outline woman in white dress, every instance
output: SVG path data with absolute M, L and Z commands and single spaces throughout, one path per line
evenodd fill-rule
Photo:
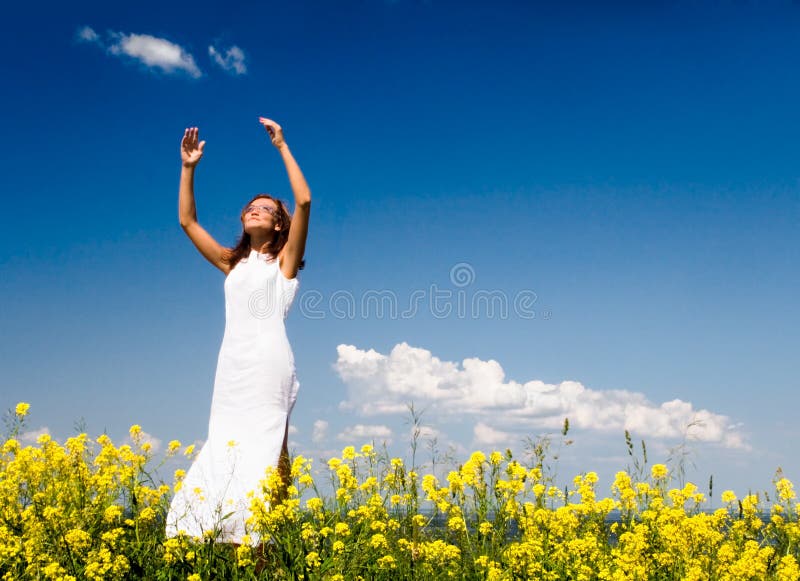
M 289 418 L 296 399 L 299 386 L 295 370 L 293 353 L 285 332 L 284 321 L 296 295 L 298 286 L 297 273 L 303 267 L 311 200 L 309 188 L 285 141 L 281 127 L 274 121 L 261 116 L 260 120 L 283 159 L 295 199 L 295 214 L 291 216 L 283 202 L 267 194 L 259 194 L 247 203 L 241 214 L 242 234 L 234 248 L 222 247 L 197 221 L 193 189 L 194 171 L 203 154 L 205 141 L 198 141 L 198 127 L 187 128 L 181 142 L 182 166 L 179 195 L 179 215 L 181 226 L 202 255 L 224 274 L 226 325 L 217 365 L 207 439 L 175 494 L 167 517 L 166 534 L 175 537 L 182 531 L 196 537 L 212 536 L 218 542 L 240 544 L 246 532 L 245 522 L 250 515 L 250 491 L 259 494 L 259 485 L 268 466 L 277 467 L 286 486 L 289 476 L 287 441 Z M 256 535 L 249 535 L 253 544 L 260 542 Z

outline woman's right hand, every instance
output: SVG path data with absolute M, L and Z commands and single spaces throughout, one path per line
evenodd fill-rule
M 181 154 L 182 162 L 185 167 L 195 167 L 200 160 L 203 154 L 203 149 L 206 142 L 201 140 L 198 144 L 198 127 L 186 128 L 184 136 L 181 142 Z

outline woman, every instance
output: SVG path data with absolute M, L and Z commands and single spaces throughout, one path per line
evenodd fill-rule
M 278 467 L 285 485 L 289 477 L 287 442 L 289 419 L 299 388 L 292 350 L 285 331 L 284 320 L 295 297 L 298 286 L 297 271 L 303 267 L 311 200 L 308 186 L 284 139 L 281 127 L 272 120 L 261 117 L 260 121 L 283 158 L 295 199 L 295 215 L 290 216 L 283 202 L 267 194 L 256 195 L 241 212 L 243 232 L 234 248 L 223 248 L 197 221 L 193 189 L 194 169 L 202 157 L 205 141 L 198 142 L 198 128 L 186 128 L 181 144 L 182 166 L 179 195 L 179 216 L 181 226 L 202 255 L 225 274 L 226 327 L 218 358 L 207 439 L 173 498 L 166 524 L 168 537 L 183 531 L 192 536 L 210 535 L 220 542 L 240 544 L 245 533 L 245 521 L 250 516 L 248 492 L 256 492 L 268 466 Z M 254 545 L 259 540 L 251 535 Z

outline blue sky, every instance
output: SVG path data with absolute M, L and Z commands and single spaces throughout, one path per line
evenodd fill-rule
M 205 439 L 216 358 L 224 327 L 223 276 L 200 256 L 177 224 L 178 146 L 185 127 L 198 126 L 207 146 L 194 183 L 200 222 L 224 245 L 238 237 L 238 209 L 256 192 L 269 191 L 294 204 L 285 171 L 257 118 L 277 119 L 313 191 L 311 224 L 298 296 L 286 323 L 302 387 L 293 418 L 293 449 L 318 458 L 375 437 L 406 453 L 409 427 L 404 405 L 413 400 L 443 448 L 451 445 L 461 457 L 472 449 L 522 448 L 522 438 L 549 432 L 569 416 L 575 442 L 560 460 L 563 476 L 596 469 L 606 489 L 614 472 L 626 465 L 623 429 L 648 442 L 652 461 L 664 461 L 688 431 L 696 482 L 739 491 L 767 487 L 777 466 L 797 480 L 797 349 L 800 325 L 798 258 L 800 215 L 798 31 L 800 8 L 790 2 L 612 3 L 438 2 L 365 0 L 357 2 L 107 4 L 15 6 L 1 25 L 3 138 L 0 142 L 0 303 L 0 391 L 6 409 L 24 400 L 33 404 L 28 429 L 67 438 L 81 417 L 92 435 L 106 431 L 120 441 L 134 422 L 159 441 Z M 367 305 L 376 292 L 403 310 L 415 292 L 425 299 L 409 317 L 369 310 L 342 317 L 341 304 Z M 482 310 L 459 317 L 456 300 L 471 305 L 486 291 L 509 305 L 507 316 Z M 450 315 L 436 314 L 428 302 L 435 289 L 450 293 Z M 519 295 L 535 298 L 522 312 L 511 305 Z

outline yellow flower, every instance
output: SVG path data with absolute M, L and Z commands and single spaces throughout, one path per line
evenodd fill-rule
M 481 464 L 486 461 L 486 457 L 484 453 L 480 451 L 474 451 L 471 455 L 468 461 L 475 464 Z
M 321 562 L 320 558 L 318 553 L 311 551 L 306 556 L 306 562 L 309 567 L 316 568 L 320 566 Z
M 104 514 L 104 520 L 110 523 L 114 521 L 118 518 L 123 514 L 123 507 L 118 505 L 111 505 L 105 509 Z
M 455 494 L 455 493 L 462 492 L 464 488 L 464 480 L 459 472 L 455 471 L 451 471 L 447 477 L 450 487 L 450 491 Z
M 8 439 L 4 444 L 2 449 L 3 453 L 16 453 L 19 449 L 19 444 L 17 440 L 13 439 Z
M 651 475 L 653 479 L 659 480 L 664 479 L 668 475 L 668 471 L 667 467 L 663 464 L 654 464 L 651 469 Z
M 430 474 L 426 474 L 422 480 L 422 490 L 432 497 L 438 487 L 438 480 L 434 475 Z
M 314 486 L 310 461 L 298 456 L 293 459 L 285 502 L 271 503 L 267 494 L 281 483 L 280 473 L 271 466 L 260 486 L 248 492 L 252 515 L 246 521 L 246 529 L 269 539 L 289 524 L 301 542 L 299 566 L 314 578 L 345 581 L 342 572 L 368 558 L 371 565 L 361 569 L 363 576 L 404 577 L 410 563 L 418 579 L 459 579 L 471 573 L 486 581 L 517 579 L 602 579 L 606 581 L 647 578 L 650 573 L 671 572 L 683 579 L 765 579 L 800 581 L 796 550 L 800 537 L 799 506 L 793 484 L 779 473 L 773 482 L 778 494 L 744 496 L 739 517 L 736 494 L 723 488 L 721 508 L 711 511 L 700 510 L 700 504 L 709 502 L 693 483 L 668 492 L 666 484 L 671 475 L 665 465 L 657 465 L 637 483 L 626 471 L 616 474 L 609 499 L 596 496 L 596 473 L 583 472 L 571 490 L 559 490 L 540 469 L 526 469 L 508 453 L 492 452 L 488 460 L 477 452 L 441 486 L 434 475 L 407 472 L 400 459 L 382 458 L 379 463 L 372 445 L 343 450 L 350 460 L 332 459 L 330 474 L 342 502 L 333 513 L 325 511 L 335 500 L 301 493 Z M 47 437 L 30 447 L 6 438 L 0 447 L 0 581 L 33 575 L 47 581 L 77 581 L 69 572 L 91 581 L 126 578 L 135 567 L 131 551 L 135 536 L 153 544 L 171 486 L 144 478 L 153 459 L 142 451 L 150 438 L 139 426 L 131 426 L 134 443 L 116 448 L 107 436 L 96 438 L 97 451 L 85 434 L 60 444 Z M 156 564 L 178 573 L 172 578 L 199 581 L 208 567 L 206 551 L 194 544 L 204 540 L 181 531 L 176 539 L 157 540 Z M 233 555 L 230 565 L 253 568 L 256 556 L 246 535 Z M 431 540 L 424 527 L 443 518 L 444 531 L 451 542 Z M 608 528 L 594 526 L 616 509 L 625 517 Z M 184 470 L 175 470 L 175 489 L 192 490 Z M 512 539 L 492 538 L 503 533 L 512 518 L 521 533 Z M 415 514 L 424 504 L 437 510 L 429 516 Z M 166 447 L 169 454 L 181 448 L 175 439 Z M 76 503 L 75 491 L 83 492 L 88 502 Z M 484 515 L 493 513 L 499 529 Z M 224 504 L 220 517 L 229 511 Z
M 388 548 L 387 540 L 384 535 L 380 533 L 375 533 L 371 538 L 370 543 L 373 548 L 381 548 L 385 549 Z
M 155 520 L 156 516 L 156 512 L 154 511 L 152 507 L 145 507 L 139 514 L 140 521 L 145 522 L 149 522 Z
M 781 478 L 776 484 L 776 489 L 778 493 L 780 499 L 785 502 L 788 502 L 796 498 L 792 482 L 786 478 Z
M 463 518 L 459 516 L 454 516 L 449 519 L 447 524 L 449 529 L 456 532 L 460 531 L 465 532 L 466 530 L 466 524 Z
M 354 446 L 348 446 L 343 449 L 342 454 L 342 458 L 346 460 L 351 460 L 355 459 L 356 455 L 355 449 Z
M 777 577 L 780 581 L 795 581 L 800 578 L 800 567 L 798 567 L 798 563 L 792 555 L 786 555 L 781 560 L 778 566 Z
M 141 435 L 142 431 L 141 425 L 135 424 L 130 427 L 129 432 L 130 436 L 135 439 Z
M 359 486 L 360 490 L 370 492 L 368 491 L 373 491 L 379 489 L 379 484 L 377 480 L 374 476 L 370 476 Z
M 17 416 L 21 418 L 26 416 L 30 407 L 30 404 L 23 402 L 21 402 L 16 405 L 15 412 Z
M 184 455 L 188 457 L 189 456 L 193 453 L 195 449 L 195 445 L 193 444 L 188 446 L 184 452 Z
M 246 535 L 241 539 L 242 543 L 236 548 L 237 564 L 240 567 L 246 567 L 254 564 L 252 557 L 252 549 L 250 545 L 250 539 Z
M 335 524 L 335 529 L 334 527 L 335 534 L 341 536 L 345 536 L 349 535 L 350 531 L 349 527 L 347 523 L 340 522 Z
M 317 535 L 316 531 L 313 529 L 310 523 L 307 522 L 303 524 L 302 529 L 300 535 L 303 540 L 307 542 L 313 541 Z
M 81 552 L 88 549 L 92 543 L 92 537 L 86 532 L 80 529 L 72 529 L 66 533 L 64 537 L 67 543 L 73 551 Z

